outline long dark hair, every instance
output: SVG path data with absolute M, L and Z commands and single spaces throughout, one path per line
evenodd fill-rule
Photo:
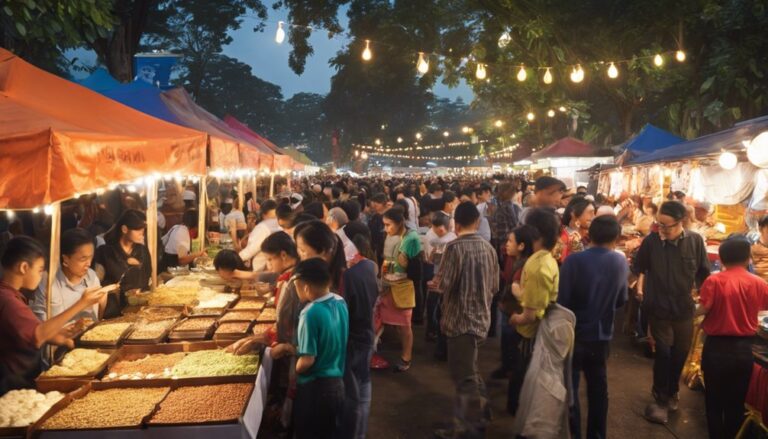
M 574 197 L 568 204 L 563 215 L 563 220 L 562 222 L 563 226 L 569 227 L 572 219 L 576 218 L 582 215 L 587 208 L 594 203 L 583 197 Z
M 515 239 L 518 244 L 524 244 L 524 248 L 522 252 L 521 257 L 516 260 L 512 271 L 515 273 L 522 268 L 533 253 L 533 246 L 534 242 L 541 238 L 539 231 L 535 228 L 529 225 L 523 225 L 516 228 L 510 233 L 514 235 Z
M 334 233 L 327 224 L 318 220 L 314 220 L 299 224 L 294 231 L 296 240 L 301 237 L 303 241 L 318 253 L 329 253 L 332 255 L 330 264 L 330 270 L 332 281 L 332 286 L 335 291 L 340 292 L 339 289 L 343 273 L 346 268 L 346 259 L 342 242 L 339 236 Z
M 140 230 L 146 228 L 146 215 L 141 211 L 134 209 L 129 209 L 124 211 L 113 226 L 105 233 L 104 237 L 105 243 L 112 245 L 116 245 L 119 241 L 122 235 L 122 226 L 125 225 L 130 230 Z

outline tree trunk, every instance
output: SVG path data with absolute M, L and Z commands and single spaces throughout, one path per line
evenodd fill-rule
M 156 2 L 152 0 L 118 0 L 115 4 L 115 15 L 120 19 L 109 37 L 97 39 L 90 44 L 112 76 L 122 82 L 130 82 L 133 78 L 133 56 L 137 53 L 150 12 L 156 7 Z

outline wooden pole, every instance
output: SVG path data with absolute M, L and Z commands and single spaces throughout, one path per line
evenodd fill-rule
M 206 226 L 207 212 L 207 199 L 206 195 L 207 187 L 207 170 L 206 174 L 200 177 L 199 190 L 199 213 L 198 231 L 199 243 L 199 251 L 203 251 L 205 247 L 205 239 L 207 232 Z
M 245 176 L 241 176 L 238 183 L 238 205 L 241 212 L 245 211 L 244 210 L 245 188 L 245 181 L 246 177 Z
M 271 175 L 269 193 L 269 198 L 273 198 L 274 196 L 274 191 L 275 173 L 273 172 L 272 171 Z
M 158 218 L 157 195 L 157 181 L 153 178 L 149 178 L 146 187 L 147 209 L 147 244 L 150 255 L 152 274 L 151 281 L 152 291 L 157 287 L 158 255 Z
M 61 204 L 58 202 L 52 204 L 51 221 L 51 233 L 49 255 L 50 260 L 49 262 L 48 275 L 46 289 L 46 321 L 52 318 L 52 286 L 59 268 L 60 252 L 61 218 Z

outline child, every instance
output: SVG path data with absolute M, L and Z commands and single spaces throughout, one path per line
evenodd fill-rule
M 328 292 L 331 281 L 328 264 L 320 258 L 311 258 L 301 262 L 295 267 L 294 274 L 295 284 L 300 300 L 306 304 L 299 316 L 296 372 L 298 376 L 298 386 L 293 409 L 294 425 L 296 438 L 332 438 L 338 429 L 340 416 L 343 408 L 344 396 L 343 373 L 344 375 L 349 319 L 346 304 L 340 296 Z

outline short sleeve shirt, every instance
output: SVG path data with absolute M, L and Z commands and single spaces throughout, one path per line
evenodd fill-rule
M 549 304 L 557 300 L 559 277 L 559 271 L 557 263 L 550 251 L 540 250 L 530 257 L 523 268 L 521 280 L 522 295 L 521 302 L 521 307 L 536 309 L 536 322 L 517 326 L 517 332 L 529 339 L 535 336 L 540 320 L 544 317 L 545 311 Z
M 757 331 L 757 316 L 759 311 L 768 309 L 768 284 L 761 278 L 752 274 L 740 267 L 734 267 L 713 275 L 705 280 L 700 290 L 700 304 L 709 310 L 702 324 L 702 328 L 707 335 L 716 336 L 754 336 Z
M 29 307 L 23 295 L 17 290 L 0 280 L 0 394 L 15 388 L 34 386 L 33 380 L 40 371 L 40 351 L 35 344 L 35 335 L 36 329 L 40 322 Z
M 164 251 L 168 254 L 177 255 L 188 254 L 191 248 L 191 239 L 188 227 L 184 225 L 176 225 L 168 232 L 167 241 L 165 242 Z
M 298 375 L 298 384 L 305 384 L 319 378 L 342 378 L 344 373 L 349 326 L 348 310 L 343 298 L 335 294 L 330 293 L 310 303 L 299 314 L 297 356 L 315 356 L 315 362 L 309 370 L 302 374 Z

